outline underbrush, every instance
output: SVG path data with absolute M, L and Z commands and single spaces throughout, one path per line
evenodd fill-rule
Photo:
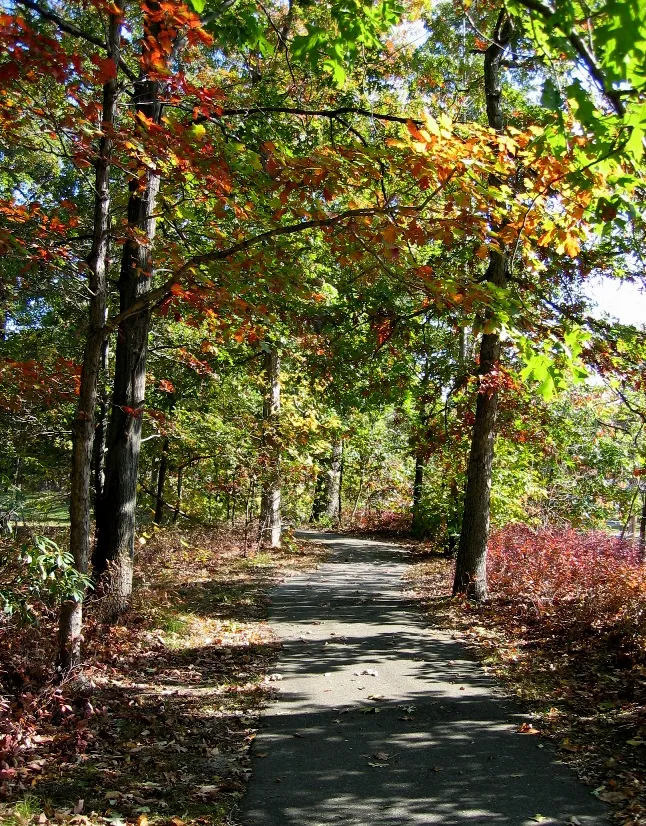
M 536 532 L 523 525 L 511 525 L 493 534 L 489 544 L 488 575 L 490 594 L 500 611 L 516 620 L 531 624 L 549 625 L 552 633 L 570 636 L 602 635 L 611 637 L 618 653 L 640 662 L 646 654 L 646 571 L 635 544 L 600 532 L 583 533 L 572 530 L 545 530 Z
M 571 530 L 534 531 L 524 526 L 512 525 L 492 534 L 489 546 L 489 601 L 479 606 L 450 597 L 454 566 L 439 557 L 416 566 L 414 576 L 416 590 L 436 625 L 450 629 L 475 650 L 486 670 L 496 675 L 522 702 L 532 724 L 523 730 L 552 737 L 563 759 L 574 765 L 581 777 L 595 787 L 595 794 L 615 807 L 615 819 L 624 826 L 646 825 L 646 570 L 634 545 L 602 533 L 581 533 Z
M 258 714 L 274 685 L 264 677 L 276 653 L 276 644 L 265 622 L 269 588 L 289 571 L 314 565 L 322 552 L 310 543 L 282 552 L 249 556 L 243 534 L 202 529 L 186 531 L 164 530 L 149 537 L 138 553 L 135 595 L 130 609 L 114 627 L 105 626 L 93 619 L 93 602 L 88 602 L 84 635 L 84 671 L 58 686 L 52 682 L 56 636 L 55 613 L 41 609 L 36 626 L 20 626 L 15 622 L 0 626 L 0 822 L 31 826 L 53 823 L 167 826 L 224 823 L 242 793 L 248 772 L 248 750 L 254 738 Z
M 401 536 L 406 536 L 410 533 L 411 525 L 411 518 L 410 513 L 395 511 L 382 511 L 378 512 L 358 511 L 353 517 L 343 523 L 343 533 L 357 536 L 395 538 Z

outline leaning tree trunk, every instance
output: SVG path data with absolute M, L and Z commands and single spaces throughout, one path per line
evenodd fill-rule
M 278 429 L 280 409 L 280 358 L 276 349 L 273 345 L 265 353 L 264 361 L 265 387 L 265 397 L 263 407 L 263 423 L 264 427 L 263 442 L 266 464 L 261 497 L 260 536 L 260 544 L 273 548 L 280 548 L 282 531 L 281 508 L 280 447 Z
M 118 328 L 115 352 L 115 368 L 103 495 L 98 521 L 95 579 L 101 581 L 104 617 L 109 620 L 118 617 L 127 607 L 132 591 L 136 498 L 146 374 L 147 348 L 151 309 L 147 308 L 122 320 Z M 122 255 L 120 277 L 118 283 L 121 313 L 128 311 L 151 290 L 153 275 L 152 245 L 156 229 L 155 211 L 160 182 L 159 173 L 142 162 L 138 175 L 131 180 L 127 214 L 128 227 Z M 160 82 L 146 78 L 145 71 L 135 85 L 135 110 L 142 115 L 141 122 L 161 123 Z
M 90 296 L 89 309 L 89 327 L 84 351 L 78 404 L 72 428 L 73 436 L 70 507 L 70 548 L 77 571 L 84 574 L 88 572 L 90 557 L 91 474 L 98 383 L 105 333 L 110 221 L 110 176 L 113 144 L 111 134 L 117 111 L 118 85 L 116 76 L 104 84 L 102 121 L 104 125 L 95 163 L 95 190 L 92 245 L 87 261 L 89 273 L 88 284 Z M 80 664 L 81 650 L 82 602 L 78 600 L 67 600 L 62 604 L 59 621 L 59 640 L 58 667 L 64 672 Z M 108 33 L 108 55 L 118 66 L 121 35 L 121 0 L 117 0 L 116 13 L 110 15 Z
M 462 524 L 457 556 L 453 594 L 464 594 L 478 601 L 487 597 L 486 556 L 490 517 L 490 499 L 495 430 L 498 401 L 498 395 L 495 385 L 484 385 L 478 394 L 468 467 Z M 504 126 L 501 99 L 501 59 L 513 33 L 513 25 L 507 13 L 503 8 L 498 17 L 492 43 L 486 50 L 484 65 L 484 80 L 488 121 L 490 127 L 501 133 Z M 481 381 L 496 369 L 500 356 L 500 338 L 498 333 L 483 334 L 480 350 L 479 374 Z M 489 253 L 489 262 L 486 279 L 498 288 L 506 287 L 508 262 L 506 253 L 492 247 Z M 499 184 L 497 179 L 491 178 L 490 183 Z

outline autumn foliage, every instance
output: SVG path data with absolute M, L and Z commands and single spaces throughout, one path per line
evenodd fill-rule
M 511 524 L 493 534 L 490 543 L 489 579 L 492 598 L 513 612 L 517 619 L 527 623 L 546 623 L 557 634 L 609 634 L 623 650 L 637 651 L 646 638 L 646 572 L 635 544 L 601 532 L 580 533 L 572 529 L 534 531 L 525 525 Z

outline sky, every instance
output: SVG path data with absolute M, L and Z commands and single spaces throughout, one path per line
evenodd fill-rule
M 646 323 L 646 291 L 635 284 L 626 282 L 619 282 L 615 279 L 606 277 L 595 277 L 589 280 L 585 291 L 588 297 L 598 305 L 593 314 L 598 317 L 609 315 L 615 318 L 621 323 L 644 327 Z

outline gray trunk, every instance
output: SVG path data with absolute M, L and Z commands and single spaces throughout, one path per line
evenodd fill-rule
M 91 473 L 98 383 L 104 339 L 104 330 L 107 302 L 107 281 L 110 222 L 110 176 L 113 144 L 107 129 L 100 140 L 95 165 L 95 190 L 92 245 L 88 258 L 88 285 L 90 294 L 88 332 L 83 355 L 78 405 L 72 427 L 73 439 L 70 488 L 70 548 L 77 571 L 87 574 L 90 561 Z M 81 663 L 82 602 L 75 600 L 69 600 L 63 603 L 60 613 L 58 667 L 63 673 Z M 116 115 L 118 91 L 116 78 L 104 84 L 102 121 L 106 124 L 113 125 Z M 121 33 L 121 15 L 110 15 L 108 34 L 108 55 L 118 64 Z
M 418 453 L 415 458 L 415 470 L 413 488 L 413 513 L 411 530 L 414 536 L 420 537 L 424 535 L 425 529 L 423 516 L 421 508 L 421 504 L 423 489 L 424 470 L 425 464 L 424 457 Z
M 281 508 L 280 449 L 278 433 L 280 410 L 280 357 L 275 347 L 270 347 L 264 354 L 265 397 L 263 407 L 263 444 L 266 464 L 261 497 L 260 532 L 260 544 L 273 548 L 280 548 L 282 531 Z
M 487 597 L 486 556 L 490 517 L 490 496 L 498 397 L 497 389 L 478 393 L 467 475 L 463 517 L 457 556 L 453 594 L 464 594 L 478 601 Z M 501 100 L 502 93 L 500 64 L 505 48 L 509 44 L 513 31 L 511 20 L 504 9 L 499 14 L 492 42 L 485 53 L 484 70 L 484 82 L 489 126 L 499 132 L 503 130 L 504 124 Z M 481 378 L 488 376 L 496 367 L 500 357 L 500 339 L 497 333 L 483 334 L 480 350 L 479 374 Z M 489 264 L 486 276 L 490 283 L 499 287 L 507 286 L 507 254 L 492 248 L 489 254 Z M 501 183 L 493 178 L 490 183 Z

